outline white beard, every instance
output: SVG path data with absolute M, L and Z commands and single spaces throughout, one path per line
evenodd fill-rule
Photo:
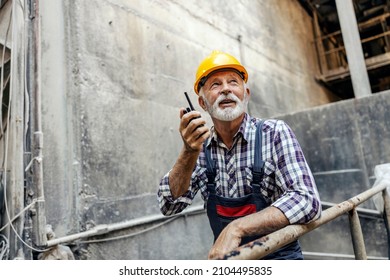
M 212 106 L 204 96 L 205 103 L 210 116 L 221 121 L 230 121 L 234 120 L 242 115 L 246 111 L 249 99 L 247 93 L 244 94 L 244 98 L 242 102 L 237 96 L 230 92 L 227 96 L 223 94 L 219 96 Z M 233 100 L 237 105 L 233 108 L 228 107 L 223 109 L 219 107 L 220 102 L 226 99 Z

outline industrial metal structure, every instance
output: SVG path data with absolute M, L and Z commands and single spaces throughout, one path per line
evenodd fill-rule
M 354 56 L 363 57 L 365 67 L 368 73 L 370 89 L 374 93 L 390 89 L 390 79 L 388 74 L 390 70 L 390 1 L 386 0 L 371 1 L 367 0 L 341 1 L 329 0 L 299 0 L 313 18 L 315 37 L 314 44 L 317 51 L 318 61 L 320 72 L 315 78 L 320 82 L 343 99 L 351 98 L 355 97 L 348 61 L 354 62 Z M 348 56 L 348 50 L 343 35 L 357 33 L 357 41 L 353 42 L 354 46 Z M 343 5 L 350 3 L 353 5 L 353 13 L 349 14 L 346 20 L 348 24 L 345 26 L 340 25 L 340 19 L 346 17 L 347 11 L 352 9 L 344 6 L 338 9 L 336 3 L 338 2 Z M 355 20 L 357 23 L 357 29 L 351 28 L 351 23 Z M 350 54 L 351 58 L 347 59 Z

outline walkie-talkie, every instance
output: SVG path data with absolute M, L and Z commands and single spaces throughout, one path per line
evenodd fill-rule
M 187 113 L 191 111 L 194 111 L 195 110 L 191 102 L 191 100 L 190 100 L 188 95 L 187 92 L 184 92 L 186 98 L 189 104 L 189 107 L 186 108 L 185 113 Z
M 185 114 L 187 113 L 195 110 L 187 93 L 188 92 L 184 92 L 184 93 L 189 104 L 189 108 L 188 106 L 184 111 L 184 115 Z M 189 121 L 191 122 L 194 119 L 200 118 L 199 115 L 198 117 L 193 118 Z M 202 125 L 204 124 L 200 125 L 198 126 L 200 127 L 204 126 Z

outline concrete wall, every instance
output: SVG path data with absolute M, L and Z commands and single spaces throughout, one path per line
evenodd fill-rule
M 67 0 L 41 0 L 41 78 L 44 143 L 44 181 L 48 224 L 52 224 L 58 237 L 83 231 L 99 224 L 114 223 L 159 213 L 156 198 L 157 185 L 161 177 L 171 168 L 181 147 L 181 140 L 177 131 L 179 108 L 186 105 L 183 91 L 192 93 L 191 98 L 196 103 L 192 88 L 196 69 L 200 61 L 214 49 L 219 49 L 232 53 L 247 66 L 252 97 L 250 113 L 256 116 L 269 116 L 289 113 L 328 103 L 336 99 L 314 82 L 316 63 L 312 44 L 311 19 L 296 1 L 284 0 L 211 1 L 145 0 Z M 205 258 L 212 241 L 207 219 L 203 214 L 178 219 L 153 231 L 117 241 L 72 246 L 78 258 L 93 259 L 178 259 Z M 150 224 L 115 233 L 119 235 L 140 231 Z
M 340 202 L 363 191 L 372 186 L 375 180 L 374 170 L 375 166 L 390 162 L 389 138 L 390 134 L 390 113 L 388 109 L 390 92 L 386 91 L 367 97 L 334 103 L 299 112 L 278 117 L 286 120 L 294 130 L 298 137 L 317 182 L 319 189 L 323 194 L 322 199 L 331 202 Z
M 313 172 L 322 200 L 326 202 L 339 203 L 352 197 L 372 187 L 376 179 L 374 171 L 375 166 L 390 163 L 390 113 L 388 109 L 390 105 L 390 90 L 367 97 L 335 103 L 307 110 L 297 113 L 280 116 L 292 127 L 298 138 Z M 353 254 L 353 250 L 348 220 L 345 216 L 304 237 L 301 242 L 304 249 L 312 252 L 321 251 L 325 253 Z M 362 215 L 361 221 L 367 254 L 374 257 L 388 257 L 388 244 L 385 225 L 381 217 L 369 217 Z M 378 210 L 373 199 L 361 204 L 361 207 Z

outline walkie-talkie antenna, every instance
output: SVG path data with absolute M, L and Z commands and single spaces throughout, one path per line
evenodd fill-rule
M 188 95 L 187 92 L 184 92 L 184 93 L 189 104 L 191 110 L 194 111 L 195 110 L 191 102 L 191 100 L 190 100 Z

